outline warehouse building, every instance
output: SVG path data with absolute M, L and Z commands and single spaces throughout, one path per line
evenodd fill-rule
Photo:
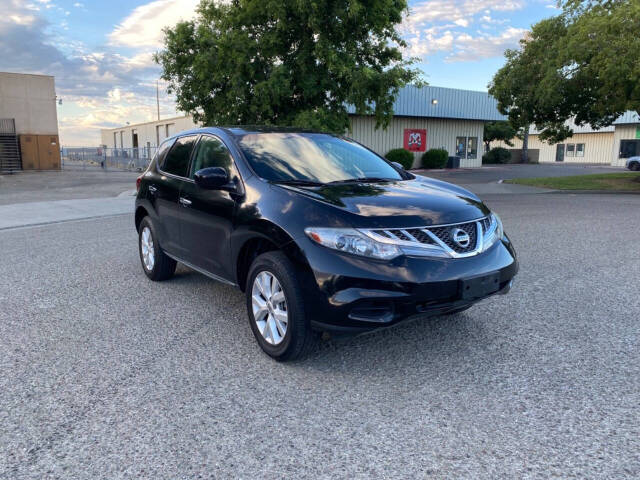
M 531 157 L 542 163 L 552 163 L 557 162 L 574 163 L 605 164 L 615 166 L 624 166 L 627 158 L 640 155 L 640 118 L 636 112 L 627 112 L 614 122 L 611 126 L 600 129 L 594 129 L 589 126 L 577 126 L 569 121 L 568 125 L 572 128 L 574 134 L 561 143 L 549 144 L 539 139 L 539 132 L 535 127 L 531 127 L 528 147 L 531 153 Z M 522 147 L 522 139 L 514 138 L 512 147 L 502 144 L 498 145 L 520 151 Z
M 5 172 L 20 170 L 43 170 L 60 169 L 60 154 L 54 76 L 0 72 L 0 171 Z
M 401 89 L 394 105 L 394 118 L 386 129 L 375 129 L 375 117 L 356 115 L 354 109 L 350 108 L 351 130 L 347 135 L 382 155 L 395 148 L 403 148 L 414 152 L 414 166 L 418 166 L 422 153 L 431 148 L 444 148 L 452 156 L 460 156 L 460 167 L 481 167 L 484 125 L 487 121 L 502 120 L 506 119 L 497 111 L 496 102 L 488 93 L 428 86 L 423 88 L 408 86 Z M 145 157 L 156 148 L 162 140 L 178 132 L 196 127 L 190 116 L 184 116 L 100 131 L 102 148 L 119 150 L 125 155 Z

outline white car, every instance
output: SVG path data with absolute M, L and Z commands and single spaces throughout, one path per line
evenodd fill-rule
M 635 156 L 627 159 L 626 162 L 625 166 L 630 170 L 635 171 L 640 171 L 640 156 Z

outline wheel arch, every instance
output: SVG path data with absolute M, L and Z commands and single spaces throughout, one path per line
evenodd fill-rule
M 311 270 L 305 256 L 292 237 L 286 232 L 276 225 L 264 220 L 258 225 L 254 225 L 249 229 L 237 234 L 231 243 L 239 246 L 234 251 L 234 262 L 236 277 L 236 283 L 242 291 L 245 291 L 247 276 L 253 260 L 259 255 L 271 251 L 281 251 L 295 264 L 299 267 L 306 270 Z
M 139 227 L 141 222 L 142 222 L 143 218 L 149 215 L 149 213 L 145 207 L 143 206 L 137 206 L 136 210 L 135 211 L 135 225 L 136 231 L 140 232 L 139 231 Z

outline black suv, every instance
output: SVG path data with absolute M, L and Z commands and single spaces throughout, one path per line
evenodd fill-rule
M 472 193 L 454 185 L 409 173 L 352 140 L 339 136 L 298 130 L 245 127 L 241 128 L 206 128 L 184 132 L 165 141 L 139 181 L 134 223 L 139 234 L 139 252 L 145 274 L 154 281 L 171 278 L 179 262 L 210 277 L 239 287 L 245 294 L 250 325 L 263 351 L 278 360 L 292 359 L 302 354 L 312 343 L 318 331 L 356 332 L 389 325 L 414 314 L 439 315 L 459 312 L 491 294 L 508 292 L 518 268 L 515 251 L 498 218 Z

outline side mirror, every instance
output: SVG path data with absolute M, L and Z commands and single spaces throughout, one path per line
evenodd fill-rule
M 197 171 L 194 175 L 194 180 L 196 185 L 201 188 L 210 190 L 219 189 L 229 183 L 229 174 L 224 168 L 218 167 L 209 167 Z
M 403 166 L 400 163 L 396 162 L 390 162 L 393 166 L 402 171 L 404 171 L 405 170 Z

